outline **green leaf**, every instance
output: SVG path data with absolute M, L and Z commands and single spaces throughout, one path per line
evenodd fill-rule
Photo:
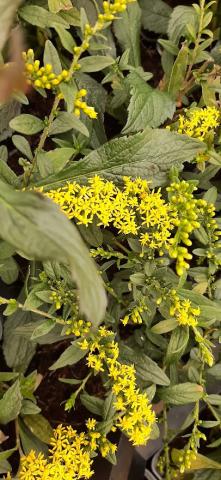
M 53 431 L 47 419 L 40 414 L 36 414 L 38 415 L 28 415 L 23 416 L 23 420 L 25 424 L 29 429 L 33 435 L 34 435 L 38 438 L 43 442 L 49 445 L 50 441 L 50 440 L 53 435 Z
M 22 19 L 31 24 L 44 29 L 45 28 L 49 28 L 54 27 L 58 25 L 62 26 L 66 28 L 69 28 L 69 24 L 58 14 L 50 12 L 47 10 L 39 6 L 35 5 L 25 5 L 27 6 L 22 6 L 19 10 L 19 15 L 20 15 Z
M 32 401 L 28 399 L 24 399 L 22 403 L 21 415 L 35 415 L 40 413 L 41 411 L 41 409 Z
M 156 334 L 162 334 L 167 333 L 175 329 L 177 326 L 178 325 L 176 320 L 174 319 L 167 319 L 169 320 L 164 320 L 159 322 L 151 328 L 151 331 Z
M 187 383 L 178 384 L 167 388 L 163 388 L 158 391 L 160 398 L 166 402 L 172 405 L 181 405 L 190 403 L 195 402 L 199 400 L 203 397 L 204 392 L 202 386 L 197 384 L 186 382 Z
M 115 406 L 114 408 L 114 403 L 116 399 L 113 393 L 114 392 L 110 392 L 106 398 L 103 404 L 103 418 L 105 421 L 113 419 L 114 415 L 116 411 Z
M 44 442 L 40 441 L 41 440 L 34 435 L 32 433 L 21 418 L 21 415 L 19 418 L 19 433 L 23 450 L 26 455 L 32 450 L 33 450 L 37 453 L 43 453 L 47 455 L 48 451 L 48 449 Z
M 214 376 L 217 380 L 221 380 L 221 363 L 217 363 L 217 364 L 207 370 L 207 374 Z
M 140 0 L 139 2 L 142 9 L 142 23 L 144 28 L 150 31 L 163 34 L 167 33 L 168 24 L 169 20 L 172 10 L 173 9 L 162 0 Z
M 215 394 L 209 394 L 211 395 L 207 395 L 206 399 L 206 403 L 207 402 L 212 405 L 216 406 L 220 406 L 221 404 L 221 395 Z
M 7 382 L 14 379 L 18 377 L 19 374 L 16 372 L 0 372 L 0 382 Z
M 81 133 L 87 137 L 89 137 L 89 133 L 87 128 L 79 118 L 77 117 L 72 113 L 65 112 L 61 112 L 54 121 L 51 126 L 50 133 L 50 135 L 53 135 L 63 133 L 69 131 L 73 129 Z
M 67 51 L 73 55 L 73 51 L 75 45 L 76 47 L 76 43 L 70 32 L 65 29 L 65 28 L 61 26 L 57 26 L 55 29 L 58 34 L 62 45 Z
M 84 358 L 87 352 L 86 351 L 81 349 L 79 345 L 79 340 L 77 340 L 70 345 L 61 355 L 58 359 L 50 368 L 50 370 L 55 370 L 59 368 L 62 368 L 67 365 L 73 365 L 83 358 Z
M 128 75 L 127 80 L 129 84 L 131 97 L 128 109 L 128 117 L 127 122 L 123 130 L 123 133 L 130 133 L 145 129 L 148 126 L 157 127 L 163 123 L 168 118 L 172 118 L 176 107 L 174 102 L 167 93 L 159 91 L 149 86 L 136 72 L 133 72 Z
M 13 449 L 2 451 L 4 452 L 0 452 L 0 464 L 5 460 L 6 460 L 18 449 L 16 448 L 11 448 Z
M 18 265 L 14 258 L 12 257 L 10 257 L 0 262 L 0 276 L 4 283 L 8 284 L 6 285 L 10 285 L 13 283 L 17 280 L 19 274 L 19 270 Z
M 62 68 L 60 58 L 56 48 L 54 47 L 53 43 L 49 40 L 48 39 L 45 43 L 44 56 L 44 65 L 51 64 L 53 69 L 53 72 L 57 75 L 58 75 L 62 72 Z
M 56 322 L 50 319 L 48 319 L 38 326 L 34 331 L 31 336 L 31 340 L 35 340 L 40 337 L 47 334 L 48 333 L 55 327 L 56 323 Z
M 114 32 L 121 47 L 123 51 L 130 49 L 128 63 L 134 67 L 138 67 L 141 61 L 140 56 L 140 42 L 141 20 L 141 10 L 138 3 L 128 5 L 126 10 L 121 14 L 120 18 L 115 21 L 113 25 Z
M 180 39 L 183 35 L 185 38 L 188 34 L 187 25 L 190 25 L 192 29 L 196 30 L 196 26 L 198 20 L 196 12 L 194 8 L 190 6 L 179 5 L 173 9 L 169 22 L 168 29 L 168 35 L 170 40 L 176 44 L 178 44 Z
M 62 263 L 67 263 L 70 265 L 72 276 L 79 288 L 80 298 L 80 309 L 88 318 L 93 319 L 94 324 L 99 324 L 104 314 L 106 306 L 106 299 L 101 278 L 98 274 L 94 263 L 90 257 L 86 248 L 76 228 L 59 209 L 55 204 L 38 193 L 32 192 L 14 191 L 2 182 L 0 180 L 0 219 L 2 220 L 1 237 L 29 257 L 42 260 L 51 260 L 55 259 Z
M 163 385 L 167 386 L 170 384 L 170 380 L 163 370 L 158 366 L 156 362 L 155 362 L 145 354 L 135 351 L 131 348 L 125 345 L 122 345 L 120 350 L 121 352 L 122 360 L 128 363 L 134 363 L 136 371 L 136 376 L 144 382 L 149 382 L 154 383 L 158 385 Z
M 19 132 L 20 133 L 28 135 L 32 135 L 37 133 L 44 129 L 44 123 L 41 119 L 29 114 L 21 114 L 10 121 L 10 127 L 14 130 Z
M 13 19 L 15 14 L 18 7 L 21 2 L 21 0 L 1 0 L 0 3 L 0 16 L 1 20 L 0 41 L 0 50 L 1 52 L 3 48 L 6 41 L 8 40 L 10 28 L 13 22 Z
M 184 44 L 183 44 L 174 63 L 171 74 L 168 87 L 168 92 L 171 96 L 171 97 L 175 99 L 177 98 L 177 94 L 182 90 L 183 84 L 186 74 L 188 64 L 189 54 L 189 48 Z
M 48 178 L 37 183 L 37 186 L 45 185 L 47 189 L 58 187 L 68 181 L 74 180 L 84 182 L 90 177 L 96 174 L 114 181 L 121 180 L 124 175 L 135 177 L 139 176 L 148 179 L 153 187 L 165 184 L 168 179 L 168 172 L 172 166 L 179 168 L 185 162 L 189 162 L 195 157 L 198 152 L 203 150 L 205 146 L 202 142 L 183 135 L 177 134 L 164 129 L 158 130 L 147 129 L 144 131 L 127 137 L 127 136 L 111 140 L 79 161 L 56 175 L 49 176 Z
M 75 151 L 75 149 L 71 148 L 57 148 L 53 150 L 48 152 L 39 152 L 37 156 L 37 163 L 40 173 L 43 178 L 51 174 L 57 173 L 61 171 L 65 166 L 68 162 Z
M 115 63 L 115 59 L 109 56 L 95 55 L 91 56 L 88 56 L 81 59 L 81 64 L 80 62 L 81 67 L 81 71 L 87 73 L 100 71 L 111 65 Z
M 36 347 L 34 343 L 27 340 L 24 336 L 20 336 L 16 335 L 16 328 L 20 326 L 20 327 L 32 322 L 36 321 L 36 319 L 40 317 L 32 313 L 21 310 L 17 311 L 10 317 L 5 321 L 4 330 L 4 337 L 3 350 L 7 365 L 11 368 L 18 370 L 25 371 L 35 352 Z M 22 301 L 23 297 L 19 296 L 19 301 Z
M 29 142 L 28 141 L 27 139 L 22 136 L 18 135 L 13 135 L 12 138 L 13 143 L 18 150 L 30 160 L 32 160 L 33 157 Z
M 21 108 L 20 104 L 17 101 L 11 100 L 6 103 L 0 106 L 0 141 L 2 141 L 6 139 L 12 135 L 12 131 L 10 127 L 9 126 L 10 121 L 15 117 L 20 114 Z
M 73 6 L 71 0 L 48 0 L 48 6 L 50 11 L 54 13 L 58 13 L 61 10 L 68 10 L 72 9 Z
M 102 416 L 104 405 L 104 400 L 101 399 L 95 396 L 90 395 L 85 392 L 80 395 L 81 402 L 84 406 L 88 410 L 93 414 Z
M 21 409 L 22 403 L 22 396 L 20 390 L 20 384 L 18 379 L 5 393 L 0 401 L 0 424 L 4 424 L 4 425 L 15 419 L 19 414 Z
M 168 364 L 177 362 L 181 357 L 184 353 L 189 339 L 189 331 L 188 327 L 186 327 L 178 326 L 172 333 L 168 346 L 167 352 L 166 355 L 166 361 Z

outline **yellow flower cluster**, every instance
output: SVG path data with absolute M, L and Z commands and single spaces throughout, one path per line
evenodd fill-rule
M 63 81 L 67 80 L 68 76 L 68 71 L 64 70 L 57 76 L 53 71 L 51 63 L 41 67 L 39 60 L 35 60 L 34 56 L 34 52 L 31 48 L 27 52 L 23 52 L 23 58 L 25 62 L 25 74 L 28 84 L 32 85 L 38 88 L 43 88 L 49 90 L 57 87 Z
M 196 458 L 197 452 L 198 454 L 198 449 L 200 445 L 200 441 L 202 440 L 206 441 L 207 439 L 206 435 L 199 430 L 198 425 L 201 423 L 198 420 L 198 424 L 194 425 L 189 441 L 185 448 L 179 452 L 179 459 L 178 457 L 179 467 L 180 473 L 182 474 L 187 470 L 191 468 L 192 463 Z
M 110 1 L 103 1 L 103 8 L 104 12 L 103 14 L 99 14 L 98 19 L 100 23 L 112 21 L 116 18 L 116 14 L 126 11 L 127 5 L 128 4 L 133 2 L 137 0 L 114 0 L 114 3 L 110 3 Z
M 121 190 L 111 181 L 106 181 L 98 176 L 94 176 L 87 181 L 89 185 L 81 186 L 75 182 L 68 184 L 61 188 L 44 193 L 50 198 L 57 203 L 70 219 L 75 218 L 79 224 L 89 225 L 97 218 L 97 224 L 106 227 L 111 225 L 117 229 L 119 233 L 137 235 L 144 230 L 149 230 L 145 234 L 141 233 L 140 238 L 142 244 L 152 249 L 163 248 L 167 242 L 174 226 L 174 218 L 176 215 L 162 197 L 160 191 L 149 191 L 148 182 L 139 178 L 133 181 L 128 177 L 124 177 L 124 186 Z
M 87 90 L 85 89 L 81 89 L 77 94 L 74 104 L 74 114 L 79 117 L 81 112 L 81 111 L 91 118 L 94 119 L 96 119 L 98 114 L 97 113 L 94 108 L 95 107 L 88 106 L 86 102 L 81 99 L 87 95 Z
M 113 339 L 113 333 L 102 326 L 96 335 L 79 342 L 81 348 L 90 351 L 87 355 L 87 364 L 97 372 L 102 372 L 106 369 L 112 385 L 112 391 L 117 399 L 114 404 L 116 411 L 115 426 L 119 427 L 122 431 L 126 433 L 133 445 L 144 445 L 150 437 L 151 430 L 155 420 L 155 415 L 145 393 L 140 393 L 136 386 L 135 366 L 124 365 L 119 362 L 119 348 Z
M 143 324 L 142 313 L 147 310 L 147 306 L 143 304 L 141 304 L 136 306 L 130 311 L 130 312 L 121 319 L 122 324 L 125 326 L 130 322 L 134 324 Z
M 192 305 L 189 299 L 185 299 L 181 300 L 177 294 L 176 290 L 171 290 L 169 293 L 171 303 L 170 312 L 171 317 L 175 317 L 179 325 L 187 325 L 192 327 L 196 327 L 198 324 L 198 318 L 197 318 L 200 314 L 200 307 L 194 308 Z
M 60 425 L 54 431 L 54 435 L 50 442 L 51 446 L 49 459 L 46 459 L 43 453 L 36 454 L 33 450 L 28 455 L 21 458 L 21 467 L 18 476 L 19 480 L 73 480 L 88 479 L 93 475 L 91 453 L 90 439 L 88 435 L 84 433 L 79 433 L 70 426 L 64 427 Z
M 194 230 L 200 227 L 199 216 L 203 214 L 208 202 L 202 199 L 195 199 L 193 193 L 196 189 L 196 188 L 193 184 L 183 181 L 179 183 L 172 183 L 167 189 L 171 206 L 177 212 L 177 218 L 175 222 L 177 229 L 175 236 L 170 240 L 169 257 L 176 259 L 176 270 L 178 275 L 182 275 L 183 271 L 189 268 L 189 265 L 187 261 L 192 259 L 192 255 L 188 251 L 187 246 L 191 246 L 192 242 L 189 237 Z M 182 244 L 186 245 L 185 248 Z
M 207 140 L 208 135 L 212 135 L 213 139 L 215 129 L 220 125 L 221 116 L 220 115 L 220 111 L 215 107 L 195 108 L 187 110 L 185 116 L 180 114 L 178 122 L 178 133 L 185 134 L 191 137 L 197 138 L 202 141 Z

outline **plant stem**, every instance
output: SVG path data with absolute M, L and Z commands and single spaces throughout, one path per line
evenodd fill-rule
M 15 430 L 16 442 L 16 446 L 19 452 L 21 458 L 24 454 L 23 451 L 21 447 L 20 436 L 19 431 L 19 427 L 18 416 L 15 420 Z
M 164 405 L 163 414 L 164 432 L 164 439 L 163 437 L 164 442 L 164 446 L 165 464 L 165 469 L 166 467 L 165 476 L 166 474 L 165 480 L 171 480 L 170 469 L 170 458 L 169 454 L 168 435 L 168 426 L 167 413 L 167 409 L 166 405 Z

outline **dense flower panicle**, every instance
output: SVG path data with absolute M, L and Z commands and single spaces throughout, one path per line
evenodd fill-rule
M 23 52 L 23 58 L 25 62 L 25 75 L 28 83 L 38 88 L 42 88 L 50 90 L 57 87 L 60 83 L 67 80 L 68 76 L 68 71 L 64 70 L 58 75 L 53 72 L 52 64 L 47 64 L 44 66 L 40 66 L 40 61 L 35 59 L 33 50 L 29 49 L 27 52 Z
M 167 242 L 172 230 L 174 226 L 173 219 L 176 215 L 172 211 L 170 207 L 163 199 L 160 191 L 154 192 L 149 192 L 148 181 L 138 178 L 133 181 L 128 177 L 124 177 L 124 186 L 121 191 L 112 181 L 106 181 L 98 176 L 95 176 L 88 180 L 88 185 L 82 186 L 76 183 L 68 184 L 62 188 L 45 193 L 50 198 L 60 205 L 60 206 L 70 219 L 74 218 L 80 224 L 88 225 L 97 219 L 97 224 L 106 227 L 111 225 L 117 229 L 119 233 L 136 235 L 140 234 L 141 244 L 153 249 L 164 247 Z M 148 229 L 148 234 L 143 232 Z
M 36 452 L 32 451 L 27 455 L 21 458 L 21 467 L 19 471 L 19 480 L 73 480 L 88 479 L 93 475 L 90 444 L 90 436 L 85 433 L 79 433 L 70 426 L 66 427 L 60 425 L 53 431 L 54 435 L 50 442 L 51 446 L 49 459 L 46 459 L 43 453 L 36 454 Z
M 150 191 L 147 181 L 140 178 L 133 180 L 129 177 L 123 177 L 124 184 L 121 190 L 111 181 L 107 181 L 96 175 L 88 180 L 88 184 L 82 186 L 75 182 L 66 184 L 64 187 L 44 193 L 50 198 L 57 203 L 70 219 L 74 219 L 80 224 L 87 226 L 94 221 L 105 228 L 112 226 L 121 234 L 137 236 L 143 248 L 150 249 L 160 255 L 168 253 L 171 258 L 176 259 L 176 270 L 178 275 L 182 275 L 185 269 L 189 268 L 189 261 L 193 258 L 188 249 L 192 244 L 190 237 L 194 230 L 199 228 L 203 223 L 214 242 L 219 239 L 220 232 L 214 217 L 216 208 L 203 199 L 197 199 L 194 195 L 196 188 L 194 184 L 184 181 L 173 183 L 167 189 L 169 201 L 164 201 L 160 190 Z
M 191 137 L 197 138 L 202 141 L 206 140 L 208 134 L 214 135 L 214 131 L 220 124 L 221 117 L 220 112 L 215 106 L 210 107 L 202 108 L 194 108 L 187 111 L 185 116 L 180 114 L 178 124 L 178 133 L 187 135 Z
M 128 311 L 130 312 L 124 316 L 121 320 L 122 323 L 125 327 L 130 321 L 130 323 L 135 324 L 143 324 L 142 313 L 147 310 L 147 306 L 146 306 L 143 301 L 142 304 L 140 301 L 140 304 L 135 306 L 132 310 Z
M 111 381 L 111 388 L 116 399 L 114 404 L 116 411 L 115 422 L 115 426 L 119 427 L 128 436 L 130 441 L 135 445 L 144 445 L 150 437 L 152 427 L 155 421 L 155 416 L 146 394 L 139 391 L 136 386 L 136 382 L 135 369 L 133 365 L 124 365 L 119 362 L 119 346 L 113 341 L 114 336 L 113 333 L 102 326 L 100 327 L 96 336 L 86 339 L 79 343 L 82 349 L 89 350 L 87 357 L 87 362 L 89 367 L 95 370 L 95 373 L 102 372 L 106 370 Z

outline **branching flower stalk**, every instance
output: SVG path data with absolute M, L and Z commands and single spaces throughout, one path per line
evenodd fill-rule
M 40 62 L 37 60 L 30 64 L 26 53 L 23 54 L 26 65 L 26 72 L 29 84 L 33 84 L 37 88 L 44 88 L 49 90 L 53 89 L 56 93 L 55 99 L 48 119 L 39 141 L 31 166 L 24 176 L 24 183 L 26 187 L 29 184 L 31 176 L 35 168 L 38 154 L 43 148 L 47 139 L 53 122 L 58 110 L 60 101 L 63 97 L 63 95 L 59 90 L 59 86 L 63 81 L 68 82 L 72 79 L 74 72 L 81 68 L 79 61 L 83 53 L 89 49 L 91 40 L 95 36 L 100 34 L 111 22 L 117 18 L 117 14 L 124 12 L 126 9 L 128 4 L 137 1 L 135 0 L 114 0 L 114 4 L 107 1 L 103 1 L 103 13 L 99 13 L 97 20 L 94 26 L 86 23 L 84 27 L 83 36 L 80 46 L 75 46 L 73 58 L 69 70 L 63 70 L 61 74 L 57 76 L 52 72 L 52 67 L 50 64 L 40 68 Z M 84 112 L 92 118 L 96 118 L 96 113 L 92 107 L 88 107 L 87 104 L 79 99 L 78 101 L 79 105 L 75 105 L 78 107 L 83 108 Z M 79 108 L 74 113 L 79 117 L 80 112 Z M 34 61 L 34 54 L 30 49 L 29 51 Z M 38 72 L 40 76 L 38 77 Z

